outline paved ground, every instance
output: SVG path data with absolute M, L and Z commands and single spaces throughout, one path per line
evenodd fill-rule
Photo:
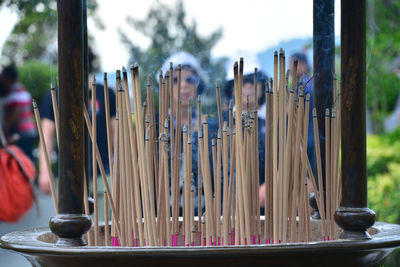
M 53 203 L 50 195 L 45 195 L 40 192 L 36 189 L 36 193 L 38 200 L 39 209 L 39 214 L 38 214 L 34 205 L 31 209 L 21 221 L 15 224 L 0 222 L 0 236 L 4 235 L 4 234 L 22 229 L 30 228 L 35 227 L 47 226 L 50 218 L 55 215 Z M 9 266 L 16 267 L 27 267 L 31 266 L 29 262 L 22 256 L 20 254 L 3 249 L 0 248 L 0 266 L 9 267 Z

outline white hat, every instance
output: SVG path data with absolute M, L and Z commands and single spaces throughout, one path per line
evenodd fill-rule
M 162 70 L 164 74 L 169 70 L 171 61 L 174 65 L 174 69 L 175 68 L 180 64 L 183 68 L 183 66 L 187 66 L 194 70 L 200 77 L 205 83 L 208 83 L 208 77 L 201 68 L 199 63 L 197 59 L 192 55 L 184 51 L 183 51 L 173 54 L 173 55 L 166 59 L 162 66 L 161 70 Z

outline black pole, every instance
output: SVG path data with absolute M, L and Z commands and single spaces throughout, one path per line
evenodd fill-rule
M 58 201 L 59 214 L 50 219 L 50 228 L 59 238 L 57 246 L 71 246 L 86 245 L 81 236 L 90 228 L 91 221 L 89 217 L 84 215 L 83 195 L 84 155 L 84 138 L 83 105 L 84 95 L 83 86 L 84 82 L 83 67 L 83 31 L 82 27 L 83 11 L 82 0 L 57 0 L 58 24 L 58 63 L 59 85 L 59 121 L 60 125 L 59 142 L 59 203 Z
M 341 205 L 335 216 L 335 220 L 340 227 L 344 229 L 341 238 L 354 239 L 367 239 L 371 238 L 365 230 L 375 223 L 375 213 L 371 210 L 367 208 L 367 184 L 366 161 L 366 66 L 366 4 L 365 0 L 341 0 L 341 96 L 341 129 L 342 133 L 341 137 L 342 189 L 342 198 Z
M 87 108 L 88 107 L 89 101 L 89 53 L 88 44 L 87 21 L 87 0 L 83 0 L 83 19 L 82 23 L 83 29 L 83 72 L 84 76 L 83 77 L 84 81 L 83 85 L 84 91 L 84 102 Z M 84 164 L 86 177 L 90 177 L 90 170 L 91 166 L 90 157 L 90 138 L 89 133 L 87 127 L 84 127 L 84 142 L 85 146 L 84 148 L 85 162 Z M 89 179 L 87 179 L 87 188 L 89 188 Z M 89 200 L 84 200 L 87 201 Z
M 322 178 L 324 191 L 326 186 L 325 183 L 325 108 L 331 108 L 333 103 L 333 74 L 335 70 L 334 65 L 335 46 L 334 45 L 334 0 L 313 0 L 313 48 L 314 82 L 314 88 L 313 92 L 314 96 L 314 102 L 313 104 L 317 111 L 318 126 L 320 137 L 320 145 L 322 169 L 323 176 Z

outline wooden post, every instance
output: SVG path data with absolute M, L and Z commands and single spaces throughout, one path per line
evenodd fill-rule
M 60 124 L 59 157 L 59 203 L 58 201 L 59 214 L 51 219 L 49 224 L 51 229 L 59 238 L 56 244 L 58 246 L 81 246 L 86 244 L 82 238 L 82 235 L 87 232 L 91 225 L 90 217 L 84 215 L 83 193 L 84 171 L 84 134 L 83 107 L 83 85 L 84 81 L 83 76 L 83 7 L 82 0 L 67 1 L 65 0 L 57 0 L 58 24 L 58 50 L 59 96 L 59 120 Z
M 375 223 L 375 214 L 372 210 L 367 208 L 367 185 L 366 162 L 366 44 L 366 0 L 341 0 L 341 95 L 341 123 L 342 179 L 342 201 L 340 207 L 335 214 L 335 221 L 344 231 L 339 238 L 354 239 L 371 239 L 366 230 Z

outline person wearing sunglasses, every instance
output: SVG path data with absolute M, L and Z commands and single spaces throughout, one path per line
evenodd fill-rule
M 186 125 L 189 121 L 188 115 L 189 103 L 189 99 L 192 99 L 192 103 L 194 108 L 192 112 L 192 129 L 197 130 L 196 118 L 196 102 L 197 96 L 202 94 L 205 90 L 208 79 L 206 73 L 202 70 L 198 61 L 194 56 L 184 51 L 181 51 L 169 57 L 164 63 L 162 67 L 162 70 L 164 74 L 169 70 L 171 61 L 173 64 L 173 75 L 174 97 L 174 106 L 177 107 L 179 102 L 178 95 L 178 65 L 181 65 L 181 80 L 180 85 L 181 105 L 182 125 Z
M 202 69 L 197 59 L 192 55 L 186 52 L 182 51 L 173 55 L 166 59 L 162 67 L 163 74 L 170 70 L 170 63 L 173 62 L 173 77 L 174 97 L 173 102 L 175 114 L 179 102 L 178 95 L 178 66 L 181 65 L 180 93 L 181 101 L 181 127 L 189 124 L 189 117 L 188 117 L 190 105 L 189 100 L 192 99 L 192 122 L 191 126 L 192 134 L 192 173 L 193 171 L 192 182 L 195 192 L 194 208 L 196 215 L 198 210 L 197 203 L 197 195 L 198 197 L 197 187 L 198 181 L 197 176 L 198 165 L 197 154 L 198 148 L 197 144 L 198 128 L 197 123 L 198 119 L 197 104 L 197 96 L 203 94 L 206 89 L 206 85 L 208 82 L 208 78 L 206 74 Z M 217 120 L 209 117 L 208 122 L 210 137 L 214 134 L 216 137 L 216 132 L 218 125 Z M 180 210 L 182 207 L 183 170 L 183 160 L 181 160 L 180 185 L 181 196 L 180 203 Z M 204 196 L 202 199 L 202 211 L 204 211 Z

